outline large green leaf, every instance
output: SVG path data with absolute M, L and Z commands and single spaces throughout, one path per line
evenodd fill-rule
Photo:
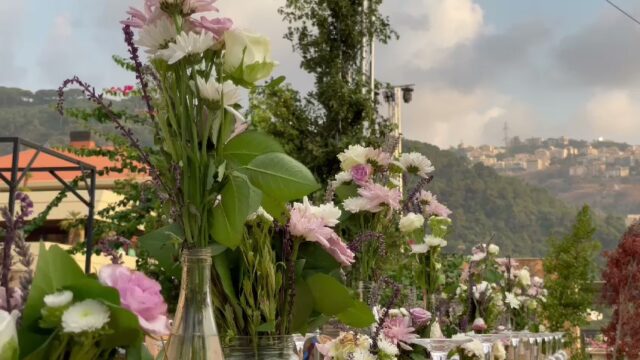
M 301 198 L 316 190 L 320 187 L 311 173 L 303 164 L 283 153 L 269 153 L 257 157 L 242 169 L 247 173 L 252 183 L 261 190 L 268 196 L 284 202 Z
M 69 290 L 74 293 L 74 301 L 81 301 L 87 299 L 98 299 L 116 305 L 120 305 L 120 296 L 117 289 L 102 285 L 98 280 L 91 278 L 87 278 L 66 287 Z
M 306 333 L 307 331 L 308 320 L 312 313 L 314 308 L 314 302 L 313 295 L 308 285 L 304 279 L 298 278 L 296 282 L 296 294 L 292 311 L 292 318 L 291 328 L 293 332 Z
M 221 200 L 219 205 L 215 207 L 213 211 L 212 232 L 214 239 L 219 243 L 233 249 L 238 246 L 242 238 L 245 223 L 248 216 L 253 212 L 257 210 L 261 202 L 261 193 L 257 190 L 253 188 L 247 177 L 241 174 L 235 173 L 230 176 L 228 181 L 221 193 Z
M 108 326 L 114 331 L 103 339 L 103 343 L 106 348 L 111 348 L 120 347 L 127 348 L 143 341 L 144 335 L 140 327 L 137 316 L 125 309 L 113 304 L 105 304 L 109 307 L 110 313 L 110 320 Z
M 372 311 L 366 303 L 356 300 L 353 305 L 343 312 L 337 315 L 337 318 L 343 323 L 348 326 L 356 328 L 363 328 L 368 327 L 375 322 L 375 318 Z
M 22 325 L 19 330 L 19 335 L 21 358 L 26 357 L 47 341 L 51 332 L 45 332 L 39 330 L 38 321 L 40 317 L 40 311 L 44 306 L 44 296 L 53 293 L 85 279 L 85 274 L 72 257 L 59 247 L 54 245 L 47 249 L 41 243 L 39 252 L 35 275 L 22 317 Z
M 143 343 L 139 343 L 126 349 L 127 356 L 126 360 L 154 360 L 152 355 Z
M 314 303 L 314 308 L 318 311 L 326 315 L 337 315 L 345 311 L 353 305 L 354 301 L 348 289 L 335 278 L 326 274 L 318 273 L 307 278 L 306 282 L 313 297 Z
M 269 213 L 274 219 L 278 220 L 286 209 L 286 205 L 284 201 L 278 200 L 263 193 L 262 200 L 262 206 L 268 214 Z
M 284 152 L 282 146 L 272 137 L 265 133 L 257 131 L 247 131 L 229 140 L 224 146 L 223 153 L 225 160 L 231 161 L 242 166 L 249 164 L 255 158 L 263 154 L 275 152 L 280 153 Z
M 298 255 L 298 259 L 305 259 L 304 268 L 305 271 L 328 273 L 336 269 L 340 269 L 341 265 L 324 249 L 319 244 L 311 242 L 303 242 L 300 246 Z
M 221 254 L 213 257 L 213 264 L 216 271 L 222 283 L 223 290 L 229 298 L 231 300 L 235 303 L 238 303 L 237 295 L 233 284 L 233 280 L 231 274 L 228 258 L 230 250 L 228 250 Z
M 147 251 L 150 257 L 156 260 L 161 267 L 174 277 L 179 277 L 181 272 L 179 259 L 180 247 L 180 243 L 184 238 L 184 233 L 182 228 L 177 224 L 171 224 L 146 234 L 140 237 L 138 243 L 141 249 Z

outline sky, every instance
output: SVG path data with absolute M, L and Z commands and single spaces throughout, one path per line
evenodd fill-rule
M 459 145 L 502 144 L 504 123 L 508 123 L 510 136 L 531 137 L 547 137 L 566 136 L 590 140 L 601 137 L 640 145 L 640 26 L 626 18 L 603 0 L 385 0 L 382 10 L 400 36 L 399 40 L 376 48 L 376 75 L 379 80 L 396 84 L 415 83 L 414 101 L 403 106 L 403 127 L 406 137 L 429 142 L 444 147 Z M 75 74 L 98 87 L 120 86 L 132 83 L 135 79 L 111 62 L 111 54 L 126 55 L 119 23 L 129 6 L 142 6 L 142 0 L 0 0 L 0 86 L 18 87 L 32 90 L 55 88 L 66 78 Z M 299 90 L 310 90 L 314 80 L 299 68 L 299 59 L 282 35 L 287 27 L 276 12 L 285 0 L 217 0 L 221 15 L 232 18 L 237 26 L 268 35 L 273 41 L 273 57 L 280 62 L 277 74 L 284 75 Z M 634 0 L 615 0 L 618 5 L 640 18 L 640 6 Z

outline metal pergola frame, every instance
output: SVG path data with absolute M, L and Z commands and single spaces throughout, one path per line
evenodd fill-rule
M 29 172 L 44 172 L 48 173 L 52 176 L 68 191 L 78 198 L 88 209 L 88 217 L 85 226 L 85 239 L 86 247 L 85 272 L 89 273 L 91 269 L 91 257 L 93 250 L 93 233 L 95 212 L 96 186 L 97 169 L 94 166 L 61 153 L 18 137 L 0 137 L 0 144 L 12 144 L 12 166 L 9 168 L 0 168 L 0 181 L 4 182 L 9 188 L 9 192 L 8 211 L 12 217 L 15 212 L 15 202 L 16 194 L 20 184 L 26 177 Z M 61 177 L 57 172 L 80 172 L 83 181 L 88 192 L 88 199 L 83 196 L 70 184 Z M 69 166 L 40 167 L 34 165 L 37 158 L 42 153 L 49 155 L 69 163 Z M 25 167 L 19 167 L 19 163 L 21 147 L 36 150 L 36 152 Z M 4 175 L 7 171 L 11 174 L 9 179 Z

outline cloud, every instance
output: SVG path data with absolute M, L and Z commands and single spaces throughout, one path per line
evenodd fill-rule
M 627 141 L 633 143 L 637 143 L 637 135 L 640 131 L 640 95 L 627 90 L 616 90 L 597 91 L 585 105 L 583 110 L 579 112 L 572 123 L 570 133 L 577 133 L 588 139 L 594 139 L 600 137 L 621 141 Z
M 445 147 L 461 142 L 476 145 L 487 143 L 500 143 L 503 136 L 502 129 L 506 120 L 515 135 L 535 132 L 532 121 L 534 114 L 527 106 L 507 96 L 488 89 L 478 89 L 471 92 L 463 92 L 452 88 L 442 87 L 427 87 L 417 90 L 412 103 L 403 105 L 405 115 L 403 123 L 403 132 L 407 138 L 424 141 Z
M 503 32 L 498 33 L 484 34 L 471 43 L 458 46 L 448 55 L 447 60 L 439 66 L 424 73 L 425 80 L 431 82 L 435 81 L 459 88 L 471 88 L 493 84 L 507 77 L 514 75 L 525 75 L 527 68 L 533 65 L 533 61 L 541 47 L 551 41 L 551 29 L 543 23 L 536 20 L 517 24 Z
M 21 42 L 22 26 L 22 19 L 24 18 L 25 4 L 23 1 L 0 1 L 0 34 L 3 34 L 2 43 L 0 47 L 0 84 L 5 84 L 10 85 L 20 81 L 24 74 L 26 69 L 18 64 L 16 57 L 17 45 Z
M 400 40 L 388 46 L 388 52 L 397 60 L 399 57 L 403 64 L 408 65 L 421 69 L 428 69 L 438 64 L 446 58 L 448 53 L 457 46 L 470 43 L 482 32 L 484 25 L 484 16 L 483 9 L 472 0 L 403 0 L 403 7 L 398 7 L 396 3 L 388 2 L 383 8 L 383 13 L 389 13 L 394 27 L 401 35 Z M 397 64 L 396 60 L 392 63 Z
M 560 77 L 571 85 L 615 88 L 622 86 L 640 84 L 640 68 L 637 63 L 640 58 L 640 28 L 619 13 L 607 11 L 590 24 L 575 33 L 565 37 L 557 46 L 554 52 L 555 59 L 559 67 Z

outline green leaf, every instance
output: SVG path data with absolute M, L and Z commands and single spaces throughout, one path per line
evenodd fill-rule
M 286 80 L 286 77 L 284 76 L 280 76 L 270 81 L 269 83 L 264 86 L 271 89 L 278 87 Z
M 147 251 L 150 257 L 156 260 L 160 266 L 168 272 L 171 276 L 179 278 L 181 270 L 179 259 L 180 250 L 179 241 L 184 239 L 184 234 L 182 228 L 177 224 L 172 224 L 156 230 L 155 230 L 140 237 L 138 243 L 141 249 Z
M 275 321 L 269 321 L 271 322 L 264 323 L 255 328 L 258 333 L 259 332 L 271 332 L 275 331 Z
M 286 209 L 286 205 L 284 201 L 277 200 L 263 193 L 262 202 L 262 206 L 265 210 L 268 213 L 275 219 L 279 219 L 285 210 Z
M 335 192 L 339 200 L 344 200 L 348 198 L 358 196 L 357 190 L 359 188 L 354 184 L 342 184 L 335 189 Z
M 253 189 L 246 176 L 237 173 L 230 176 L 228 181 L 221 193 L 221 199 L 220 204 L 213 209 L 212 233 L 215 240 L 219 243 L 233 249 L 239 245 L 243 235 L 244 225 L 248 216 L 258 208 L 261 201 L 261 193 Z
M 45 343 L 51 333 L 43 332 L 39 329 L 38 322 L 41 315 L 40 311 L 44 306 L 44 296 L 53 293 L 73 284 L 81 281 L 85 279 L 85 274 L 70 255 L 55 244 L 48 249 L 41 242 L 35 274 L 35 275 L 22 317 L 22 325 L 19 330 L 19 338 L 22 357 L 26 357 L 40 347 L 41 344 Z
M 57 329 L 47 337 L 45 337 L 43 342 L 39 343 L 31 343 L 30 341 L 34 340 L 33 333 L 29 333 L 26 335 L 19 335 L 19 341 L 21 350 L 20 357 L 25 360 L 49 360 L 49 348 L 54 338 L 57 336 L 60 329 Z M 27 355 L 25 355 L 25 348 L 26 344 L 38 345 L 35 350 Z
M 109 334 L 104 338 L 103 343 L 106 348 L 110 348 L 121 347 L 126 348 L 143 341 L 144 335 L 141 329 L 137 316 L 125 309 L 113 304 L 106 303 L 110 311 L 110 315 L 109 328 L 113 329 L 113 333 Z
M 127 360 L 153 360 L 153 357 L 146 347 L 143 343 L 138 343 L 133 346 L 129 347 L 126 351 L 127 355 Z
M 337 318 L 343 323 L 348 326 L 356 328 L 363 328 L 368 327 L 375 322 L 375 318 L 372 311 L 366 303 L 356 300 L 351 307 L 350 307 L 345 311 L 337 315 Z
M 292 321 L 291 326 L 293 332 L 306 333 L 306 326 L 314 308 L 314 302 L 313 295 L 308 285 L 304 279 L 298 278 L 296 281 L 296 294 L 292 311 Z
M 319 273 L 311 276 L 306 279 L 306 282 L 313 297 L 314 303 L 314 308 L 318 311 L 326 315 L 337 315 L 345 311 L 353 305 L 354 301 L 348 289 L 336 279 L 328 275 Z
M 275 152 L 278 153 L 283 153 L 284 151 L 281 145 L 272 137 L 265 133 L 257 131 L 247 131 L 229 140 L 224 146 L 223 153 L 224 159 L 231 161 L 243 166 L 248 164 L 257 157 L 263 154 Z
M 301 198 L 320 188 L 320 186 L 311 173 L 303 164 L 283 153 L 269 153 L 257 157 L 242 169 L 248 174 L 250 181 L 268 196 L 284 202 Z
M 217 256 L 213 256 L 213 264 L 218 275 L 221 280 L 224 291 L 228 297 L 236 303 L 238 302 L 237 296 L 234 287 L 229 264 L 228 259 L 229 254 L 225 252 Z
M 300 245 L 298 259 L 302 259 L 306 260 L 305 265 L 305 271 L 311 271 L 315 272 L 328 273 L 336 269 L 340 269 L 341 265 L 324 249 L 316 243 L 309 242 L 305 242 Z
M 120 305 L 120 296 L 117 289 L 102 285 L 98 280 L 91 278 L 87 278 L 85 279 L 66 287 L 66 289 L 72 291 L 74 295 L 74 301 L 81 301 L 87 299 L 98 299 L 114 305 Z

